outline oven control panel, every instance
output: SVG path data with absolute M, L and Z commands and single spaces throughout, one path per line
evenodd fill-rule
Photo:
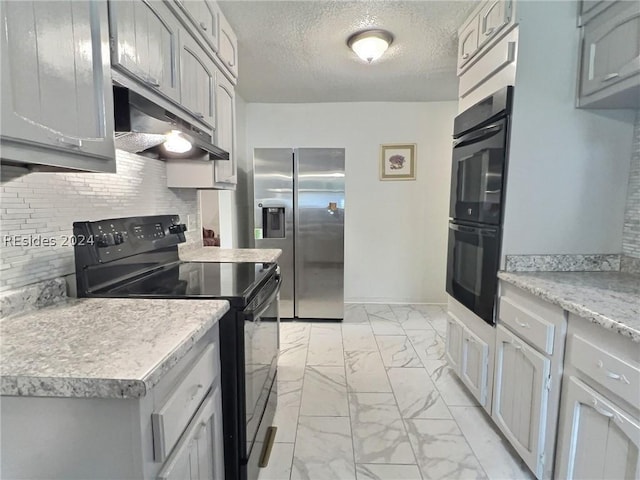
M 165 215 L 161 216 L 132 217 L 85 222 L 74 222 L 74 234 L 87 240 L 81 245 L 76 245 L 76 252 L 86 250 L 92 252 L 90 257 L 96 259 L 100 263 L 104 263 L 136 254 L 177 245 L 186 241 L 185 233 L 187 229 L 185 225 L 181 223 L 178 215 Z

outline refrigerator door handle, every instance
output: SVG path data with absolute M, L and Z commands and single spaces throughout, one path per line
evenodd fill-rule
M 293 149 L 293 181 L 294 185 L 293 192 L 293 210 L 294 216 L 293 221 L 294 230 L 293 255 L 294 261 L 293 304 L 294 317 L 298 318 L 300 295 L 300 291 L 298 287 L 302 281 L 302 262 L 301 255 L 302 249 L 300 243 L 300 233 L 299 229 L 300 221 L 298 184 L 299 186 L 299 169 L 298 162 L 299 154 L 298 149 Z

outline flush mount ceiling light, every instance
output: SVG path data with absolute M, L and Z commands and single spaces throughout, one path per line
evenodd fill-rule
M 347 45 L 362 59 L 370 63 L 380 57 L 387 49 L 393 41 L 393 36 L 389 31 L 378 29 L 373 29 L 356 33 L 350 36 L 347 41 Z

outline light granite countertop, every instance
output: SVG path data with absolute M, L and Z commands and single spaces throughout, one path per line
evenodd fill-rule
M 257 262 L 272 263 L 277 261 L 283 251 L 279 249 L 234 249 L 215 247 L 200 247 L 181 251 L 180 254 L 180 259 L 184 261 L 197 262 L 230 262 L 234 263 L 249 262 Z
M 502 280 L 533 294 L 568 311 L 603 327 L 609 329 L 640 343 L 640 276 L 627 273 L 612 272 L 499 272 L 498 277 Z
M 143 397 L 215 324 L 229 308 L 228 302 L 211 300 L 109 299 L 70 299 L 63 304 L 23 314 L 6 317 L 0 321 L 0 395 L 19 396 L 125 398 Z

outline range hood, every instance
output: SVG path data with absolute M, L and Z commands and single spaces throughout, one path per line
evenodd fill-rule
M 125 87 L 114 85 L 113 90 L 114 97 L 115 143 L 116 148 L 132 153 L 151 153 L 162 159 L 229 160 L 229 153 L 214 145 L 211 135 L 135 92 Z M 192 148 L 183 153 L 168 152 L 162 145 L 166 140 L 166 134 L 178 131 L 180 136 L 192 144 Z

